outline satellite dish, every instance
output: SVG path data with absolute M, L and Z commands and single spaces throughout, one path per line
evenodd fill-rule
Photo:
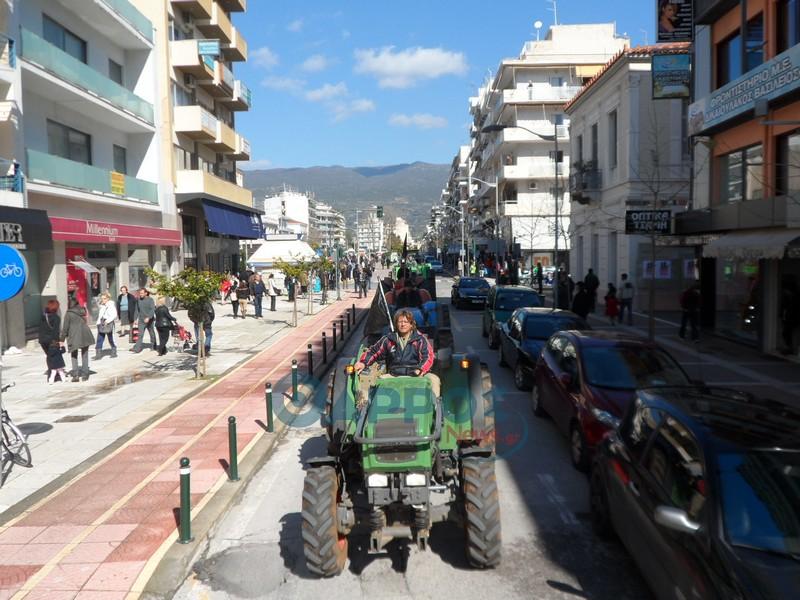
M 535 20 L 534 26 L 537 30 L 542 28 L 543 24 L 543 22 L 539 20 L 537 20 L 536 22 Z

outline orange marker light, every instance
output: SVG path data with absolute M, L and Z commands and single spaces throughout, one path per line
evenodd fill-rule
M 349 375 L 351 375 L 355 373 L 355 369 L 354 365 L 350 364 L 345 366 L 345 373 Z
M 460 361 L 460 365 L 462 369 L 467 370 L 469 367 L 470 363 L 468 359 L 463 359 Z

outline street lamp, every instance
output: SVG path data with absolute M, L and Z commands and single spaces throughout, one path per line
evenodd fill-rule
M 465 237 L 465 216 L 464 209 L 458 209 L 449 205 L 445 204 L 444 208 L 451 210 L 460 216 L 461 228 L 461 250 L 462 270 L 461 275 L 466 277 L 467 271 L 467 267 Z M 467 204 L 467 200 L 460 200 L 458 204 L 462 207 Z
M 554 197 L 555 213 L 554 217 L 555 225 L 555 245 L 554 252 L 555 272 L 556 276 L 553 287 L 553 298 L 554 308 L 558 308 L 558 291 L 560 275 L 558 265 L 559 212 L 559 177 L 558 166 L 559 162 L 558 139 L 558 124 L 554 123 L 554 135 L 541 134 L 522 126 L 516 125 L 511 125 L 495 124 L 486 126 L 481 129 L 481 133 L 491 133 L 500 131 L 511 128 L 516 128 L 524 130 L 541 139 L 547 141 L 553 141 L 555 153 L 554 155 L 555 173 Z

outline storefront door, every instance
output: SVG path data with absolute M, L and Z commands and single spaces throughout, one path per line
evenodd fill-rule
M 38 328 L 43 310 L 41 294 L 41 287 L 39 273 L 39 259 L 38 252 L 32 251 L 21 251 L 28 265 L 28 277 L 23 292 L 23 298 L 25 329 L 30 330 Z

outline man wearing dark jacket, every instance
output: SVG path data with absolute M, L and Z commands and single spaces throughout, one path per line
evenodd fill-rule
M 211 352 L 212 333 L 212 326 L 215 316 L 215 312 L 211 302 L 206 302 L 202 307 L 196 308 L 189 308 L 188 313 L 189 318 L 194 324 L 196 346 L 199 347 L 200 340 L 199 336 L 200 326 L 202 325 L 204 336 L 204 348 L 206 356 L 210 356 Z
M 69 307 L 64 318 L 60 339 L 67 344 L 72 359 L 72 382 L 79 382 L 81 377 L 85 382 L 89 377 L 89 361 L 88 352 L 89 346 L 95 343 L 94 335 L 86 322 L 86 309 L 73 298 L 69 298 Z M 81 367 L 78 366 L 78 350 L 81 354 Z
M 136 304 L 139 333 L 139 337 L 132 351 L 137 353 L 142 351 L 145 329 L 146 329 L 150 337 L 150 345 L 153 350 L 157 350 L 155 330 L 155 303 L 149 292 L 146 288 L 139 288 L 139 299 Z
M 592 309 L 592 299 L 587 290 L 583 282 L 579 282 L 576 284 L 577 292 L 573 298 L 571 310 L 585 320 Z

